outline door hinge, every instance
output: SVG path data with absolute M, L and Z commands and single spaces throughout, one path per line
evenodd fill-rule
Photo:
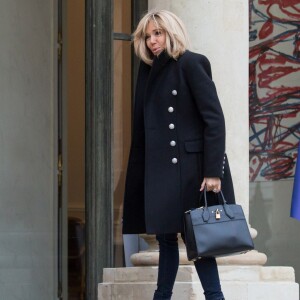
M 60 32 L 58 32 L 57 48 L 58 54 L 58 60 L 61 61 L 62 57 L 62 48 L 63 44 L 62 37 L 62 33 Z

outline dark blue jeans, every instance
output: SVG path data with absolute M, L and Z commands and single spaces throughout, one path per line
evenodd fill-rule
M 179 255 L 177 234 L 161 234 L 156 236 L 159 243 L 159 249 L 160 253 L 157 285 L 157 289 L 155 292 L 153 300 L 164 300 L 171 299 L 173 287 L 175 282 L 179 264 Z M 219 300 L 224 299 L 222 294 L 218 271 L 218 270 L 215 258 L 202 258 L 194 262 L 197 272 L 203 288 L 206 300 Z M 182 234 L 183 239 L 184 241 L 184 237 Z

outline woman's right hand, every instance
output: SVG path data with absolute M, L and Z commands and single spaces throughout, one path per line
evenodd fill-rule
M 203 191 L 205 186 L 206 186 L 207 191 L 212 191 L 216 193 L 220 192 L 221 188 L 221 181 L 219 177 L 205 177 L 201 185 L 200 191 Z

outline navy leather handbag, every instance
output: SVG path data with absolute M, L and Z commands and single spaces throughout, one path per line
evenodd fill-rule
M 246 252 L 254 249 L 254 246 L 245 217 L 242 207 L 236 204 L 227 204 L 222 191 L 217 194 L 221 198 L 220 205 L 207 206 L 206 187 L 202 193 L 201 192 L 200 199 L 204 195 L 205 206 L 187 211 L 184 215 L 184 226 L 187 254 L 189 260 L 196 260 L 202 257 L 214 257 L 245 253 Z

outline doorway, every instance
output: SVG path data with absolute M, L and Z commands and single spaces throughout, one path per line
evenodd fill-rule
M 118 0 L 111 1 L 95 0 L 62 0 L 62 35 L 63 53 L 62 58 L 62 130 L 63 178 L 62 217 L 61 225 L 62 239 L 60 253 L 63 299 L 76 300 L 97 300 L 97 285 L 101 280 L 104 267 L 124 267 L 124 250 L 121 229 L 122 207 L 126 171 L 131 137 L 133 80 L 137 71 L 137 61 L 133 58 L 132 47 L 130 40 L 132 29 L 140 15 L 140 9 L 145 10 L 146 1 L 128 0 L 124 1 Z
M 58 0 L 58 124 L 58 193 L 58 257 L 57 261 L 58 267 L 58 299 L 81 300 L 86 300 L 85 273 L 85 250 L 86 246 L 85 239 L 85 124 L 85 0 Z
M 58 218 L 58 299 L 81 300 L 86 299 L 85 286 L 85 204 L 85 0 L 58 0 L 58 7 L 58 112 L 58 154 L 59 158 L 58 169 L 60 178 L 58 192 L 59 203 Z
M 67 184 L 66 188 L 67 200 L 67 254 L 68 300 L 82 300 L 86 299 L 85 294 L 85 190 L 85 0 L 66 0 L 66 6 L 65 39 L 66 43 L 65 56 L 65 82 L 66 118 L 65 123 L 66 129 L 65 150 L 66 156 Z

